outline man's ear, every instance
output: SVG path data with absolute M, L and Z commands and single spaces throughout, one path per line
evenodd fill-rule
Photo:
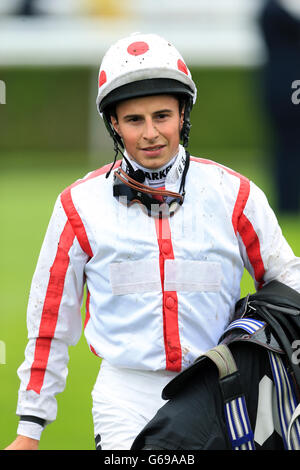
M 120 134 L 120 130 L 118 122 L 115 116 L 111 115 L 110 117 L 111 121 L 111 123 L 113 127 L 117 134 L 121 136 Z
M 185 109 L 185 105 L 183 105 L 180 115 L 180 131 L 182 130 L 184 122 L 184 115 Z

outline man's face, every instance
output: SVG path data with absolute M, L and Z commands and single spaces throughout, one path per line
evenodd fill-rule
M 117 132 L 122 138 L 126 149 L 130 157 L 143 166 L 150 169 L 155 169 L 164 165 L 169 161 L 177 154 L 180 141 L 180 133 L 183 123 L 183 112 L 179 116 L 179 104 L 177 99 L 170 95 L 156 95 L 153 96 L 137 98 L 126 100 L 118 104 L 116 108 L 117 120 L 115 117 L 111 117 L 112 124 Z

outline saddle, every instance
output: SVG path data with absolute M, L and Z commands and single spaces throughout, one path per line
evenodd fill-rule
M 163 389 L 162 397 L 167 400 L 175 396 L 185 385 L 189 379 L 203 367 L 203 363 L 209 359 L 217 366 L 219 373 L 219 383 L 223 397 L 226 420 L 229 435 L 233 449 L 240 449 L 255 450 L 255 445 L 243 392 L 239 377 L 239 372 L 229 348 L 230 344 L 241 341 L 254 343 L 260 347 L 267 349 L 270 359 L 277 395 L 287 394 L 282 389 L 282 383 L 287 381 L 287 375 L 292 379 L 294 386 L 286 404 L 291 417 L 287 424 L 285 416 L 279 416 L 284 422 L 283 440 L 286 449 L 300 449 L 299 419 L 300 415 L 300 351 L 298 357 L 296 348 L 300 349 L 300 293 L 278 281 L 271 281 L 257 292 L 239 300 L 236 305 L 234 318 L 221 337 L 217 346 L 198 357 L 192 365 L 180 373 Z

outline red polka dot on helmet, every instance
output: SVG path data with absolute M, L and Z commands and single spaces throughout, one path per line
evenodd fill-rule
M 105 82 L 106 84 L 107 78 L 106 73 L 103 69 L 100 73 L 99 78 L 99 87 L 101 87 Z
M 137 55 L 141 55 L 145 53 L 149 50 L 149 46 L 146 42 L 140 41 L 139 42 L 135 42 L 129 45 L 127 49 L 127 51 L 129 54 L 137 56 Z
M 177 65 L 179 70 L 183 72 L 187 75 L 188 75 L 188 71 L 187 67 L 184 62 L 180 59 L 178 59 Z

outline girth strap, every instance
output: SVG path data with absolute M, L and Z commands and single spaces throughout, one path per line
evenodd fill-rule
M 229 349 L 226 344 L 221 344 L 203 354 L 215 363 L 219 372 L 219 382 L 223 397 L 224 403 L 224 407 L 227 429 L 233 450 L 255 450 L 254 438 L 250 423 L 245 400 L 240 381 L 240 376 L 234 359 Z

